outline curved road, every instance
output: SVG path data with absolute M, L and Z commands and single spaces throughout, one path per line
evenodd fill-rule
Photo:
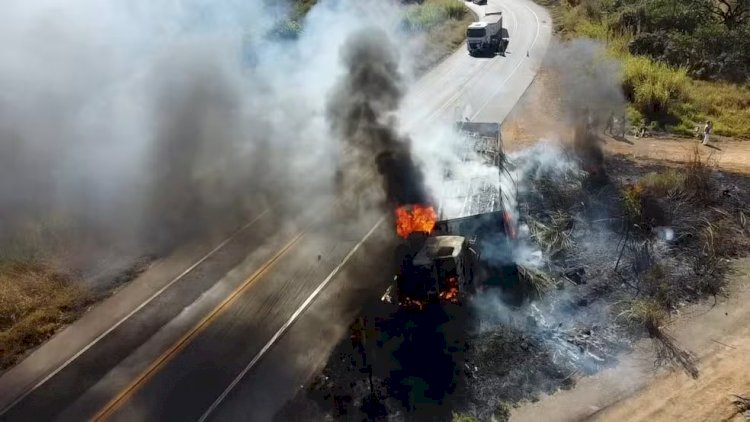
M 128 287 L 117 295 L 133 306 L 114 306 L 115 300 L 105 302 L 0 378 L 1 420 L 173 420 L 268 420 L 325 361 L 331 349 L 343 334 L 364 298 L 381 293 L 387 280 L 392 253 L 384 248 L 394 234 L 381 215 L 366 216 L 365 223 L 330 236 L 328 232 L 336 222 L 315 212 L 327 204 L 309 204 L 304 212 L 291 220 L 260 208 L 248 225 L 207 253 L 194 254 L 158 268 L 141 285 Z M 488 10 L 502 10 L 510 41 L 505 57 L 471 58 L 464 46 L 414 84 L 405 102 L 406 127 L 411 131 L 437 120 L 453 121 L 457 109 L 464 110 L 473 121 L 503 121 L 534 78 L 551 39 L 551 21 L 547 11 L 528 0 L 489 0 Z M 98 333 L 85 341 L 75 338 L 85 324 Z M 100 325 L 117 314 L 117 324 Z M 481 15 L 485 8 L 469 5 Z

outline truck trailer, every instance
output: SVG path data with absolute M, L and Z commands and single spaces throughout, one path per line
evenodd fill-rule
M 515 235 L 512 220 L 503 208 L 503 197 L 499 182 L 499 174 L 505 162 L 500 133 L 500 125 L 495 123 L 458 122 L 455 127 L 463 137 L 463 150 L 459 153 L 464 161 L 481 159 L 485 165 L 498 170 L 496 175 L 487 172 L 470 177 L 448 178 L 436 206 L 436 222 L 431 232 L 416 232 L 409 235 L 396 250 L 395 257 L 398 269 L 390 286 L 382 297 L 382 301 L 408 308 L 421 309 L 431 303 L 445 303 L 460 304 L 481 285 L 498 283 L 502 277 L 513 277 L 514 271 L 498 267 L 484 253 L 485 242 L 511 242 Z
M 502 18 L 502 12 L 487 13 L 480 21 L 471 23 L 467 29 L 467 48 L 470 55 L 475 56 L 482 54 L 487 55 L 492 55 L 505 50 L 506 40 L 503 39 Z

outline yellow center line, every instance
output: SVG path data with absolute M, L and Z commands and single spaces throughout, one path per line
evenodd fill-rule
M 104 421 L 117 410 L 167 363 L 191 341 L 196 335 L 200 333 L 214 320 L 224 313 L 237 298 L 260 278 L 284 255 L 302 238 L 305 232 L 303 231 L 298 234 L 278 252 L 258 269 L 211 312 L 167 350 L 133 381 L 102 408 L 91 420 L 98 421 Z

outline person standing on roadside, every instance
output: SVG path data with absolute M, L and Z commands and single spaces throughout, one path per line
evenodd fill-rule
M 709 119 L 704 126 L 703 134 L 703 138 L 702 145 L 707 145 L 710 139 L 710 135 L 712 131 L 712 123 Z
M 604 134 L 608 134 L 613 135 L 614 133 L 614 127 L 615 121 L 614 112 L 611 112 L 607 120 L 606 125 L 604 129 Z

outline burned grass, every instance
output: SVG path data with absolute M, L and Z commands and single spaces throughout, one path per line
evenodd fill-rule
M 665 328 L 672 314 L 685 304 L 723 293 L 728 260 L 749 254 L 750 248 L 745 210 L 750 197 L 750 177 L 716 171 L 708 161 L 695 152 L 687 166 L 672 168 L 653 163 L 634 162 L 622 157 L 607 157 L 599 170 L 581 180 L 580 189 L 561 197 L 548 180 L 541 180 L 518 198 L 526 213 L 522 218 L 529 226 L 530 237 L 544 254 L 546 259 L 542 271 L 556 289 L 547 289 L 545 296 L 538 295 L 526 305 L 506 312 L 527 316 L 534 324 L 524 326 L 523 332 L 537 336 L 552 354 L 554 364 L 577 373 L 591 373 L 613 362 L 618 354 L 639 338 L 646 337 L 653 339 L 656 366 L 668 365 L 681 368 L 692 377 L 700 376 L 695 357 L 674 341 Z M 497 322 L 494 329 L 500 331 L 507 329 L 508 323 Z M 523 277 L 532 287 L 536 277 Z M 576 197 L 577 201 L 566 201 L 564 197 Z
M 553 350 L 537 335 L 531 335 L 527 332 L 515 327 L 504 325 L 488 331 L 473 334 L 469 339 L 470 348 L 467 353 L 465 372 L 471 399 L 463 412 L 474 415 L 478 420 L 489 420 L 508 403 L 515 403 L 525 400 L 535 400 L 543 393 L 552 393 L 558 389 L 571 387 L 574 382 L 569 369 L 557 364 L 553 360 Z
M 444 308 L 432 306 L 421 312 L 395 310 L 373 302 L 350 327 L 351 335 L 337 345 L 322 372 L 277 415 L 275 420 L 335 420 L 354 421 L 380 419 L 388 416 L 401 420 L 408 416 L 408 420 L 451 420 L 453 410 L 466 395 L 463 375 L 469 319 L 464 309 L 453 307 Z
M 727 260 L 750 253 L 746 206 L 750 201 L 750 177 L 717 171 L 703 161 L 679 169 L 617 157 L 606 157 L 595 180 L 571 174 L 571 178 L 542 177 L 519 195 L 520 220 L 528 226 L 528 240 L 538 246 L 544 265 L 520 267 L 521 283 L 529 283 L 524 303 L 503 301 L 504 294 L 496 290 L 477 294 L 461 324 L 453 323 L 453 331 L 441 328 L 456 315 L 435 319 L 385 319 L 376 323 L 366 359 L 372 359 L 372 384 L 365 364 L 350 338 L 340 342 L 321 374 L 276 419 L 293 420 L 290 416 L 314 408 L 321 419 L 352 420 L 387 417 L 396 420 L 451 420 L 455 415 L 478 420 L 502 419 L 508 407 L 575 384 L 577 378 L 616 364 L 619 355 L 642 337 L 653 339 L 654 365 L 679 367 L 692 377 L 701 376 L 694 356 L 671 337 L 667 328 L 673 313 L 688 303 L 723 293 Z M 622 192 L 629 189 L 636 194 L 628 204 Z

